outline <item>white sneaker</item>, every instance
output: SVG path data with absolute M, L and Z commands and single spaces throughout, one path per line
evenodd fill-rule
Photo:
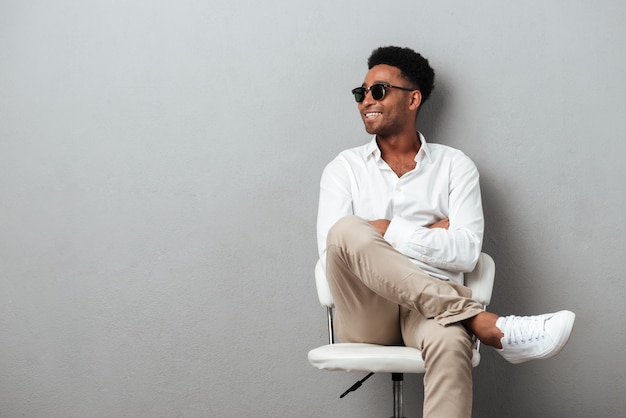
M 559 312 L 535 316 L 510 316 L 497 318 L 496 326 L 503 332 L 504 336 L 501 340 L 503 348 L 496 350 L 510 363 L 516 364 L 535 359 L 546 359 L 557 355 L 568 342 L 575 319 L 575 313 L 565 310 Z

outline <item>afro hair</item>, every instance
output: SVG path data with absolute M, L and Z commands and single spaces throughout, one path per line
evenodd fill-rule
M 384 64 L 399 68 L 403 77 L 413 84 L 422 94 L 423 102 L 428 99 L 434 87 L 434 81 L 435 75 L 434 71 L 430 66 L 428 60 L 418 53 L 409 48 L 405 48 L 393 46 L 387 46 L 375 49 L 370 56 L 368 60 L 368 68 L 370 69 L 377 65 Z

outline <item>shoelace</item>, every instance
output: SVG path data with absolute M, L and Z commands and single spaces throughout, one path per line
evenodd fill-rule
M 504 318 L 504 322 L 502 331 L 507 342 L 510 343 L 522 343 L 541 338 L 545 332 L 545 322 L 546 318 L 542 316 L 529 316 L 525 317 L 515 316 L 509 316 Z

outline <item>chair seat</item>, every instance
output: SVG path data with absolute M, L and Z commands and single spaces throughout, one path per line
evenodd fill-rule
M 308 352 L 309 362 L 315 367 L 319 369 L 337 371 L 344 371 L 404 373 L 424 373 L 424 363 L 420 349 L 402 346 L 383 346 L 374 344 L 358 343 L 337 343 L 321 346 Z M 473 352 L 472 364 L 475 368 L 480 363 L 480 354 L 475 348 Z

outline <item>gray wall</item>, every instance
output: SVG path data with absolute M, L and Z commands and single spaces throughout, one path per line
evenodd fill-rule
M 493 311 L 526 314 L 568 308 L 578 314 L 572 341 L 555 360 L 511 366 L 488 348 L 475 375 L 475 417 L 617 417 L 626 414 L 624 267 L 625 208 L 626 64 L 626 3 L 619 1 L 379 1 L 308 2 L 278 1 L 42 1 L 0 0 L 0 417 L 378 417 L 391 415 L 389 378 L 378 374 L 359 391 L 340 401 L 337 395 L 361 376 L 317 371 L 307 364 L 306 351 L 324 341 L 324 313 L 315 298 L 312 270 L 316 257 L 314 226 L 319 176 L 324 165 L 342 149 L 368 141 L 349 91 L 363 80 L 367 55 L 378 45 L 397 44 L 413 47 L 429 57 L 438 74 L 437 90 L 418 121 L 428 139 L 464 149 L 480 167 L 488 229 L 484 249 L 493 255 L 498 268 Z M 422 388 L 419 376 L 406 380 L 407 416 L 418 416 Z

